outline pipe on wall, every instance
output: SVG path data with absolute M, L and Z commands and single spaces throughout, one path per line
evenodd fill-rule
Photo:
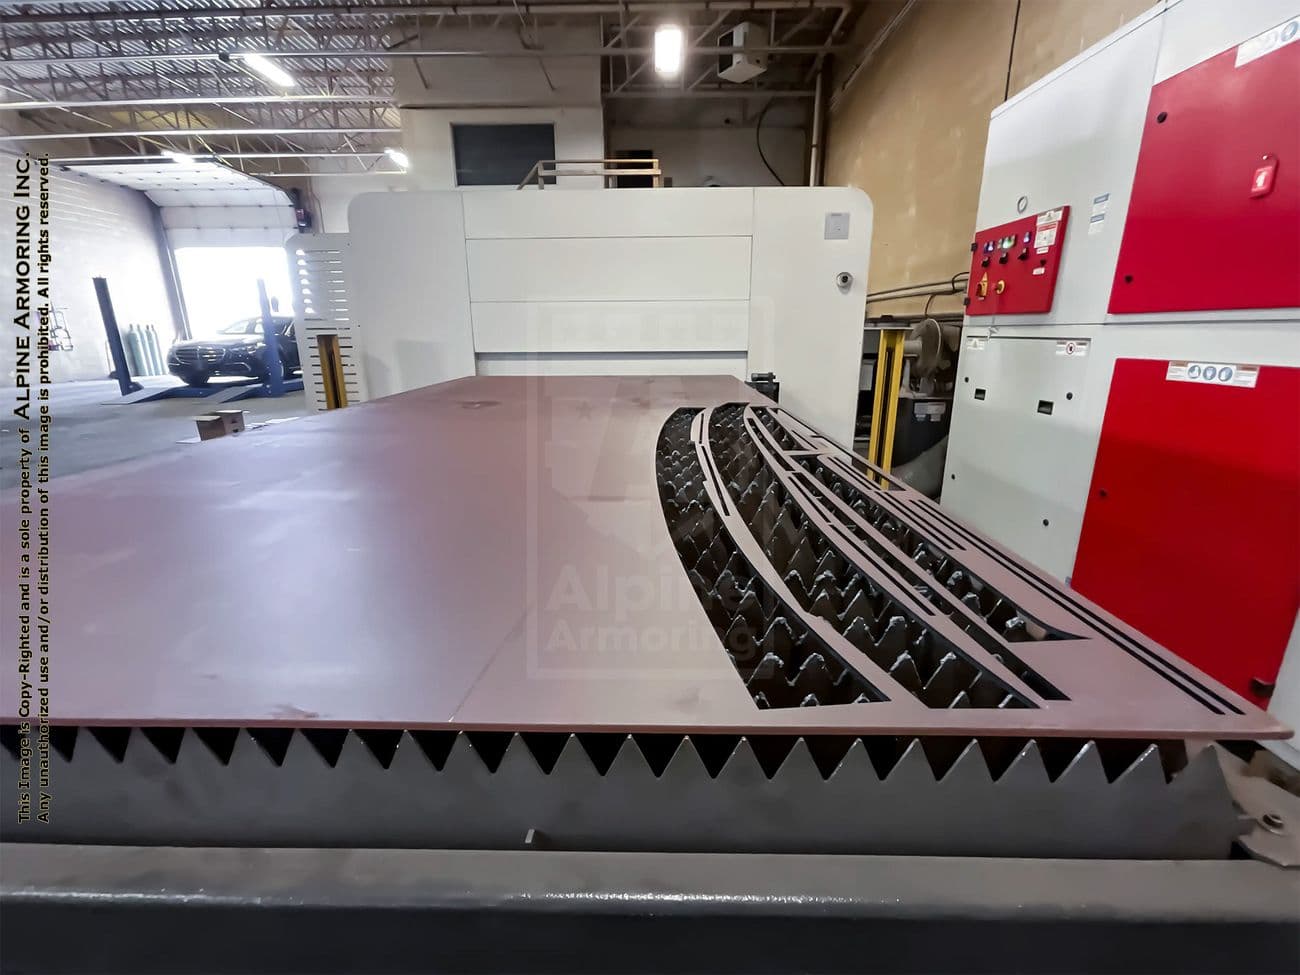
M 824 85 L 825 67 L 816 72 L 813 100 L 813 115 L 810 133 L 811 142 L 809 156 L 809 186 L 821 186 L 821 175 L 822 141 L 824 137 Z
M 969 271 L 960 271 L 949 279 L 902 286 L 869 293 L 865 296 L 866 303 L 932 296 L 960 295 L 964 292 L 969 276 Z

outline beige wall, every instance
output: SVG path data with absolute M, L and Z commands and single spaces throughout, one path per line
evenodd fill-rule
M 917 0 L 855 73 L 851 70 L 862 55 L 845 56 L 829 120 L 826 183 L 861 186 L 874 201 L 874 223 L 869 285 L 871 291 L 950 277 L 968 266 L 990 111 L 1005 99 L 1010 61 L 1010 94 L 1015 94 L 1152 5 L 1153 0 L 1021 0 L 1017 23 L 1016 0 Z M 854 40 L 862 52 L 871 50 L 872 39 L 904 5 L 900 0 L 879 0 L 869 7 Z M 899 301 L 870 307 L 872 313 L 918 311 L 921 302 Z M 932 310 L 960 310 L 960 297 L 935 300 Z

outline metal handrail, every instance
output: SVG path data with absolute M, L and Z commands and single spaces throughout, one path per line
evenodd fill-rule
M 602 176 L 605 188 L 610 188 L 612 179 L 623 176 L 649 176 L 653 178 L 653 187 L 662 187 L 662 171 L 658 158 L 649 157 L 622 159 L 566 160 L 538 160 L 516 188 L 520 190 L 530 185 L 536 185 L 538 189 L 544 189 L 547 179 L 555 180 L 560 176 Z M 560 171 L 559 166 L 601 166 L 597 169 Z M 632 166 L 644 168 L 628 168 Z

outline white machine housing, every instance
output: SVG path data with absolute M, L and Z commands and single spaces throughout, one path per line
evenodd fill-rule
M 359 195 L 350 206 L 348 235 L 300 235 L 286 245 L 297 281 L 313 291 L 296 299 L 303 340 L 344 323 L 349 337 L 343 365 L 353 376 L 349 402 L 477 374 L 727 374 L 746 379 L 753 372 L 776 372 L 782 404 L 844 445 L 851 445 L 856 412 L 872 206 L 861 190 L 793 187 L 404 192 Z M 313 348 L 301 346 L 307 390 L 317 392 Z M 323 293 L 322 267 L 334 276 Z
M 1152 86 L 1300 14 L 1298 0 L 1259 0 L 1233 4 L 1212 0 L 1169 0 L 1158 5 L 992 111 L 976 227 L 994 227 L 1049 208 L 1069 205 L 1072 210 L 1053 307 L 1047 314 L 966 317 L 942 503 L 999 542 L 1067 581 L 1073 570 L 1114 364 L 1121 357 L 1295 366 L 1300 363 L 1300 308 L 1116 315 L 1107 312 Z M 1300 649 L 1293 634 L 1270 709 L 1291 726 L 1300 726 Z M 1043 399 L 1056 405 L 1048 416 L 1034 409 Z M 1283 743 L 1295 762 L 1300 752 Z M 977 388 L 987 396 L 975 402 Z

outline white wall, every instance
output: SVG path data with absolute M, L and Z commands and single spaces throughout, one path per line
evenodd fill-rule
M 596 159 L 604 157 L 604 121 L 600 100 L 599 58 L 545 58 L 512 57 L 493 59 L 454 58 L 392 61 L 401 112 L 404 148 L 411 160 L 411 186 L 420 189 L 447 189 L 456 187 L 451 128 L 453 124 L 554 123 L 557 159 Z M 421 41 L 431 48 L 464 50 L 522 48 L 516 29 L 443 29 L 427 32 Z M 538 40 L 547 48 L 596 48 L 600 42 L 595 26 L 542 28 Z M 590 181 L 568 180 L 565 184 L 590 186 Z
M 103 379 L 110 369 L 105 351 L 105 336 L 91 278 L 99 275 L 108 279 L 119 325 L 154 324 L 164 345 L 170 341 L 176 327 L 168 301 L 153 219 L 153 206 L 142 193 L 98 181 L 52 171 L 50 236 L 53 259 L 50 273 L 53 308 L 63 310 L 72 339 L 73 350 L 52 352 L 51 367 L 53 381 Z M 13 383 L 16 326 L 6 314 L 0 341 L 0 385 Z M 16 228 L 12 217 L 0 222 L 0 252 L 13 256 Z M 12 259 L 0 263 L 0 294 L 14 294 L 14 269 Z M 9 156 L 1 157 L 7 182 L 12 180 L 13 165 Z
M 674 186 L 772 186 L 778 183 L 764 165 L 757 149 L 753 124 L 746 126 L 715 126 L 698 128 L 612 127 L 609 133 L 610 150 L 650 150 L 659 158 L 661 167 Z M 786 185 L 801 185 L 805 180 L 806 135 L 802 128 L 764 126 L 762 131 L 763 151 Z
M 305 200 L 315 220 L 313 231 L 317 233 L 345 233 L 349 230 L 347 210 L 352 198 L 363 193 L 401 191 L 410 187 L 412 181 L 405 173 L 384 173 L 358 174 L 314 174 L 292 184 L 306 188 Z

